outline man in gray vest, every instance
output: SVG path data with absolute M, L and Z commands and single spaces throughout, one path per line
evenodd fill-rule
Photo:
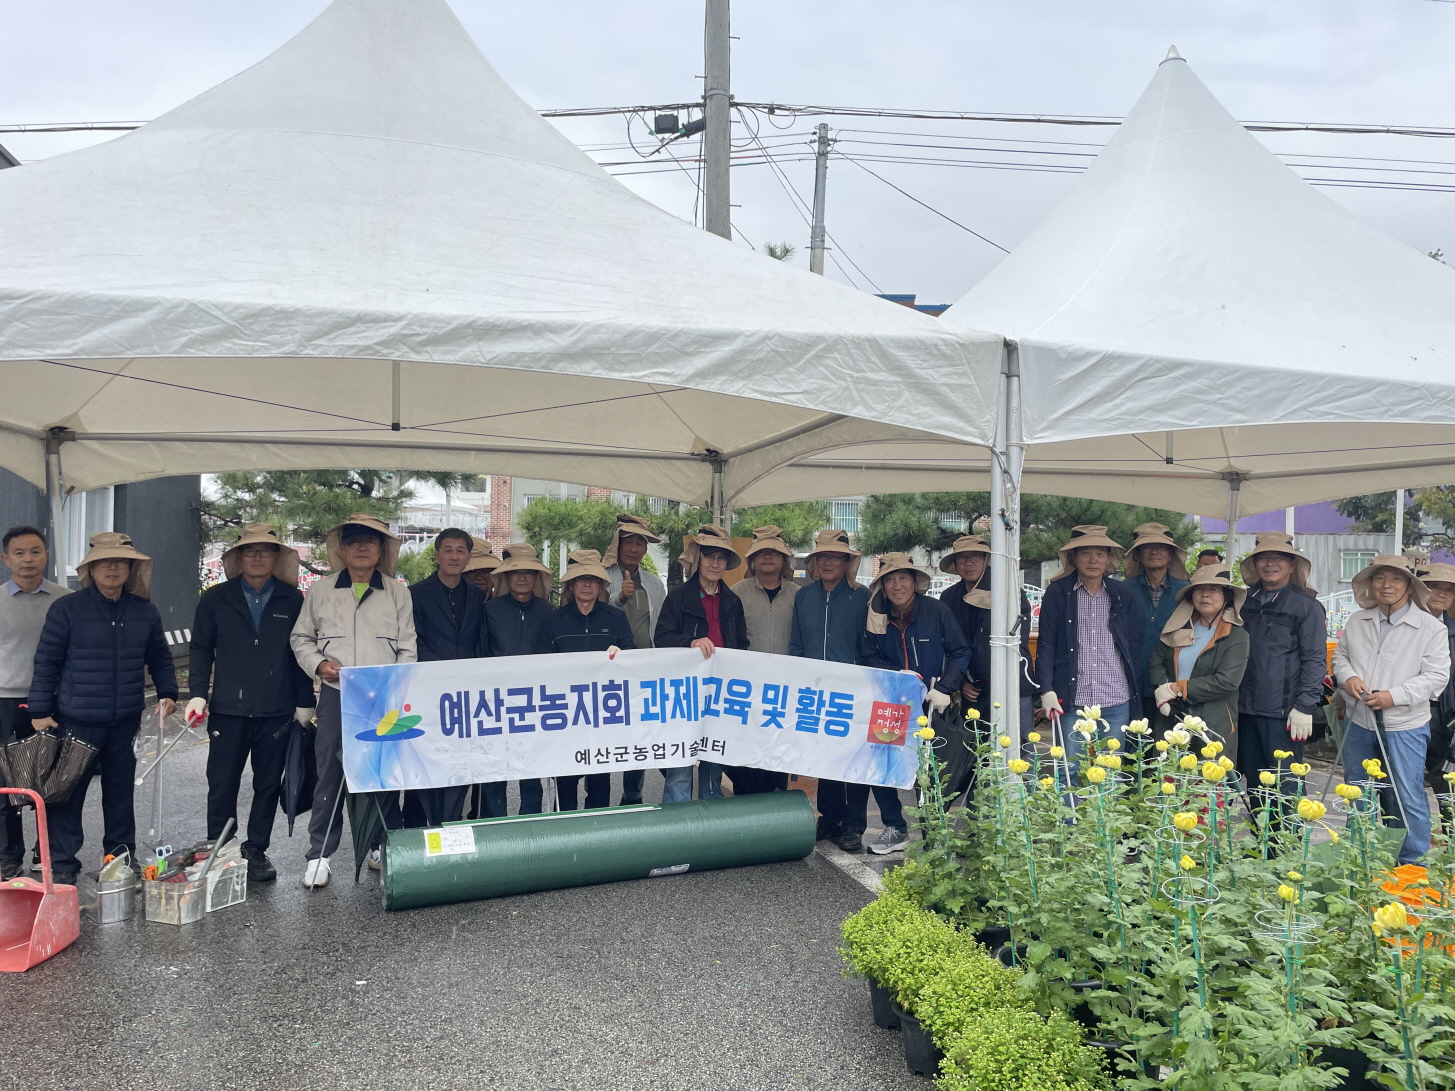
M 753 543 L 746 552 L 747 577 L 740 581 L 733 589 L 742 603 L 751 650 L 783 655 L 790 653 L 794 600 L 799 589 L 793 578 L 794 552 L 782 538 L 782 530 L 776 526 L 768 525 L 753 530 Z M 730 769 L 735 794 L 787 790 L 788 773 L 737 767 Z

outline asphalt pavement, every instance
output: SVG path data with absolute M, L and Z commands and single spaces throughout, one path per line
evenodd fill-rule
M 386 914 L 377 873 L 353 883 L 347 832 L 331 886 L 312 892 L 301 887 L 306 815 L 290 840 L 280 815 L 270 853 L 281 875 L 274 884 L 250 884 L 248 901 L 180 928 L 141 919 L 101 926 L 86 911 L 79 943 L 27 973 L 0 975 L 0 1000 L 10 1043 L 0 1087 L 268 1091 L 318 1088 L 621 1091 L 636 1089 L 926 1089 L 905 1070 L 898 1034 L 874 1028 L 863 983 L 843 979 L 837 950 L 839 922 L 873 895 L 817 852 L 803 861 L 589 887 Z M 181 747 L 168 759 L 163 834 L 176 846 L 204 837 L 205 743 Z M 99 783 L 94 783 L 87 804 L 87 859 L 100 843 Z M 139 828 L 146 832 L 150 794 L 137 792 Z M 648 773 L 647 798 L 660 793 L 661 777 Z

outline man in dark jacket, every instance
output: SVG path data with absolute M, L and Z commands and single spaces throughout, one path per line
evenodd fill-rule
M 434 540 L 436 572 L 410 586 L 419 662 L 478 658 L 483 655 L 487 640 L 484 611 L 487 595 L 464 578 L 464 570 L 471 561 L 475 541 L 461 528 L 445 528 Z M 461 786 L 406 791 L 403 810 L 403 824 L 412 829 L 459 820 L 470 786 Z
M 794 600 L 790 655 L 844 663 L 857 663 L 869 596 L 868 590 L 853 579 L 862 555 L 851 547 L 847 532 L 831 527 L 820 532 L 806 560 L 807 582 L 801 586 Z M 830 840 L 844 852 L 861 853 L 867 820 L 868 786 L 823 779 L 818 780 L 817 797 L 819 816 L 817 840 Z
M 1140 707 L 1138 684 L 1141 660 L 1139 637 L 1142 620 L 1134 600 L 1119 581 L 1110 578 L 1125 551 L 1107 536 L 1104 526 L 1073 527 L 1068 543 L 1060 549 L 1062 572 L 1048 584 L 1042 603 L 1036 664 L 1039 683 L 1043 691 L 1042 706 L 1048 717 L 1074 713 L 1082 707 L 1095 706 L 1111 735 L 1124 742 L 1124 729 Z M 1084 743 L 1078 731 L 1062 730 L 1067 760 L 1076 763 Z
M 207 717 L 210 740 L 207 764 L 208 798 L 207 810 L 208 838 L 216 839 L 230 819 L 236 821 L 238 793 L 245 764 L 252 758 L 253 795 L 242 853 L 249 863 L 248 881 L 266 882 L 276 879 L 277 871 L 267 856 L 281 789 L 290 723 L 311 723 L 316 702 L 312 682 L 298 665 L 289 640 L 304 600 L 298 589 L 299 561 L 296 551 L 283 545 L 270 524 L 247 524 L 236 543 L 221 555 L 226 581 L 207 590 L 200 596 L 193 624 L 189 664 L 189 722 Z
M 493 571 L 494 593 L 485 606 L 486 656 L 534 655 L 539 649 L 543 630 L 554 610 L 549 600 L 552 572 L 539 561 L 535 548 L 527 543 L 512 543 L 503 548 L 501 561 Z M 504 817 L 507 813 L 506 781 L 481 784 L 478 801 L 472 807 L 472 817 Z M 520 781 L 519 814 L 541 814 L 543 802 L 543 787 L 540 778 L 531 778 Z
M 1151 714 L 1150 662 L 1161 646 L 1160 639 L 1164 627 L 1176 607 L 1178 592 L 1189 583 L 1186 570 L 1186 550 L 1177 545 L 1166 525 L 1152 521 L 1135 528 L 1125 564 L 1123 586 L 1137 602 L 1141 618 L 1139 638 L 1140 660 L 1138 687 L 1144 702 L 1143 713 Z
M 958 537 L 950 552 L 939 561 L 940 570 L 960 576 L 959 581 L 941 593 L 939 598 L 959 626 L 969 647 L 970 659 L 960 691 L 966 706 L 979 710 L 983 722 L 994 720 L 990 687 L 991 663 L 991 575 L 989 542 L 978 534 Z M 1019 623 L 1021 698 L 1031 698 L 1039 691 L 1033 673 L 1030 647 L 1031 605 L 1023 590 L 1020 595 L 1021 611 Z M 1022 721 L 1028 720 L 1030 704 L 1028 700 L 1022 708 Z
M 602 600 L 610 579 L 597 550 L 579 550 L 569 553 L 562 588 L 563 605 L 553 613 L 542 628 L 537 649 L 539 653 L 562 653 L 600 651 L 614 652 L 634 648 L 630 623 L 624 611 Z M 610 773 L 586 775 L 586 809 L 610 807 Z M 580 776 L 557 777 L 559 810 L 578 809 Z
M 940 600 L 927 597 L 931 578 L 914 566 L 907 553 L 892 553 L 881 556 L 878 575 L 870 586 L 870 598 L 859 662 L 869 667 L 914 672 L 929 686 L 928 703 L 933 714 L 947 711 L 962 684 L 970 658 L 970 648 L 948 608 Z M 884 824 L 884 832 L 868 849 L 878 855 L 903 850 L 909 839 L 897 788 L 876 785 L 871 787 Z
M 747 649 L 748 641 L 744 611 L 740 600 L 723 580 L 725 573 L 743 563 L 725 529 L 711 525 L 703 525 L 681 555 L 685 581 L 665 597 L 654 636 L 654 647 L 696 647 L 709 659 L 717 647 Z M 751 794 L 758 790 L 757 771 L 701 760 L 698 771 L 698 795 L 700 799 L 722 798 L 721 778 L 725 769 L 732 779 L 735 794 Z M 664 770 L 663 802 L 682 802 L 691 798 L 691 766 Z
M 1292 537 L 1279 531 L 1257 535 L 1253 553 L 1242 562 L 1240 571 L 1248 592 L 1241 612 L 1251 645 L 1238 699 L 1238 749 L 1236 764 L 1247 786 L 1258 785 L 1260 772 L 1279 767 L 1274 750 L 1290 750 L 1294 761 L 1302 761 L 1304 745 L 1312 733 L 1313 715 L 1323 702 L 1323 684 L 1328 672 L 1326 611 L 1308 582 L 1312 564 L 1294 547 Z
M 37 650 L 28 704 L 35 731 L 60 727 L 98 749 L 102 793 L 103 853 L 135 852 L 134 779 L 136 761 L 132 745 L 145 707 L 145 670 L 150 670 L 162 717 L 173 712 L 178 692 L 174 666 L 157 609 L 148 599 L 151 559 L 135 549 L 128 535 L 108 532 L 91 535 L 89 553 L 77 567 L 81 591 L 57 600 L 48 611 Z M 83 813 L 90 777 L 83 776 L 67 800 L 49 809 L 49 838 L 54 872 L 58 882 L 73 884 L 81 867 L 78 855 L 84 843 Z

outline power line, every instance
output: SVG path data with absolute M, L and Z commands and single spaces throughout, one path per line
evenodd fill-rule
M 839 156 L 847 160 L 914 202 L 1005 253 L 1010 253 L 1009 249 L 1004 247 L 914 196 L 857 161 L 858 160 L 842 152 L 836 152 Z

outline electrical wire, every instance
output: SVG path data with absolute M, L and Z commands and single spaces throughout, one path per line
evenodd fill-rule
M 909 199 L 986 243 L 1008 254 L 1010 250 L 951 217 L 911 194 L 882 176 L 873 171 L 845 153 L 835 151 L 838 156 L 847 160 Z

